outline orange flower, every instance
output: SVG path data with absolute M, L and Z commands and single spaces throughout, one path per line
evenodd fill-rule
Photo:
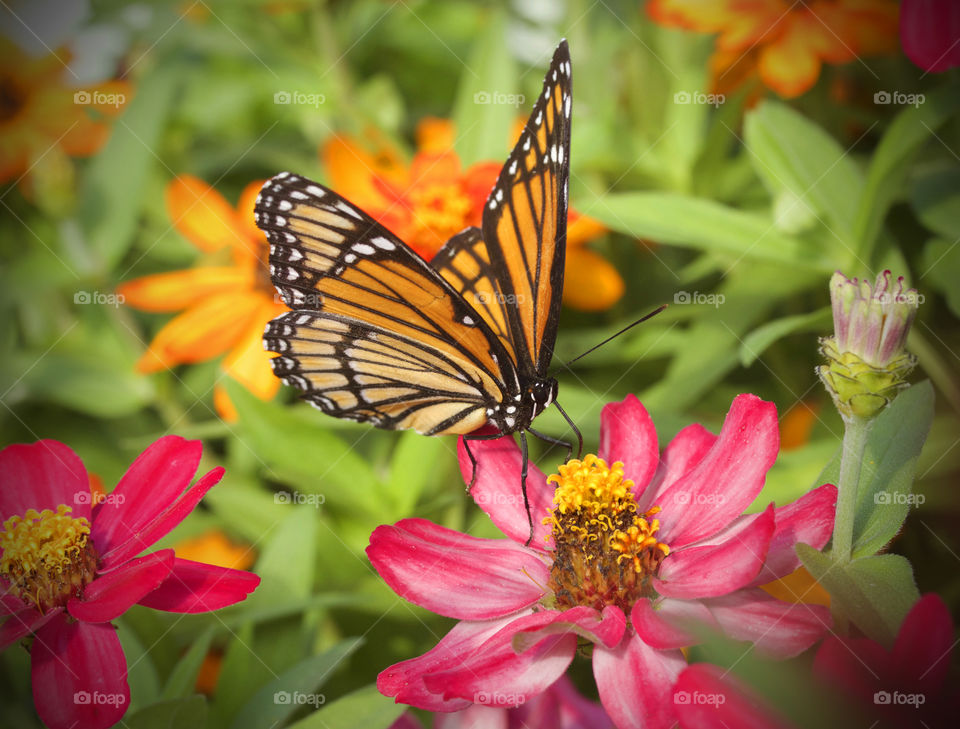
M 277 298 L 267 272 L 268 243 L 253 221 L 253 205 L 263 181 L 252 182 L 244 189 L 236 210 L 215 190 L 197 177 L 183 176 L 169 183 L 166 193 L 167 208 L 176 228 L 199 249 L 214 259 L 228 254 L 229 260 L 202 265 L 186 270 L 147 276 L 119 285 L 118 291 L 129 305 L 146 311 L 159 312 L 183 311 L 160 330 L 137 365 L 138 372 L 151 373 L 180 364 L 202 362 L 229 351 L 223 363 L 224 371 L 262 399 L 271 399 L 279 387 L 261 343 L 263 328 L 268 321 L 287 309 Z M 223 389 L 217 385 L 214 391 L 214 402 L 223 419 L 236 420 L 236 411 Z
M 115 80 L 84 87 L 68 86 L 68 72 L 65 65 L 70 58 L 65 51 L 39 58 L 30 57 L 8 40 L 0 39 L 0 183 L 23 176 L 40 160 L 67 156 L 85 157 L 95 154 L 108 138 L 109 126 L 102 118 L 116 116 L 132 96 L 132 87 L 128 82 Z
M 236 544 L 229 540 L 224 533 L 218 530 L 211 530 L 197 537 L 181 541 L 174 545 L 174 550 L 177 557 L 233 569 L 246 570 L 253 565 L 256 555 L 252 548 L 246 545 Z
M 816 83 L 822 63 L 841 64 L 862 57 L 895 51 L 898 46 L 898 4 L 892 0 L 812 0 L 806 3 L 794 3 L 787 0 L 652 0 L 646 7 L 650 16 L 661 25 L 719 34 L 711 64 L 714 91 L 723 94 L 755 77 L 783 97 L 790 98 L 803 94 Z
M 417 152 L 408 167 L 403 165 L 396 150 L 381 141 L 372 152 L 356 139 L 348 137 L 334 137 L 323 146 L 321 153 L 332 187 L 365 210 L 428 260 L 454 235 L 467 227 L 481 225 L 483 207 L 501 169 L 501 163 L 481 162 L 464 169 L 453 148 L 454 128 L 449 119 L 425 118 L 416 130 Z M 565 304 L 586 311 L 604 310 L 613 305 L 623 294 L 624 284 L 616 268 L 584 245 L 607 231 L 600 223 L 570 210 L 568 226 Z

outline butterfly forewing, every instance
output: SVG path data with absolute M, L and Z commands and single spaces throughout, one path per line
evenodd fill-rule
M 540 96 L 517 144 L 504 165 L 484 212 L 482 230 L 495 275 L 503 294 L 519 370 L 528 377 L 541 377 L 546 374 L 555 341 L 562 293 L 566 230 L 569 163 L 571 96 L 571 70 L 567 45 L 562 41 L 555 53 Z

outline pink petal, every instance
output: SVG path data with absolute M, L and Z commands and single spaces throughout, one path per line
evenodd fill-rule
M 509 724 L 511 712 L 503 708 L 495 708 L 487 705 L 475 704 L 456 712 L 446 713 L 436 713 L 433 720 L 432 729 L 508 729 L 511 725 Z M 417 724 L 415 729 L 422 729 L 422 725 Z M 397 729 L 395 725 L 390 729 Z M 413 729 L 412 725 L 408 729 Z
M 465 708 L 473 703 L 472 699 L 446 698 L 427 690 L 423 679 L 434 672 L 461 665 L 464 656 L 468 656 L 480 649 L 485 642 L 502 629 L 518 619 L 519 615 L 511 615 L 497 620 L 485 621 L 462 621 L 457 623 L 435 647 L 423 655 L 391 666 L 380 673 L 377 679 L 377 687 L 381 694 L 395 697 L 397 702 L 432 711 L 454 711 Z
M 917 685 L 928 697 L 939 694 L 946 680 L 950 665 L 950 657 L 954 643 L 952 619 L 948 607 L 940 596 L 934 593 L 929 593 L 921 598 L 911 609 L 902 623 L 892 651 L 891 662 L 905 679 Z
M 390 725 L 389 729 L 423 729 L 423 725 L 409 712 L 405 712 Z M 449 724 L 440 724 L 440 718 L 457 717 L 456 713 L 451 714 L 437 715 L 437 720 L 435 721 L 433 729 L 440 729 L 441 726 L 447 729 L 457 729 L 460 725 L 455 723 Z
M 32 607 L 27 607 L 19 612 L 9 615 L 0 628 L 0 652 L 27 635 L 38 630 L 48 621 L 63 612 L 63 608 L 55 608 L 45 614 L 40 614 L 38 610 Z
M 532 605 L 541 598 L 549 578 L 549 566 L 532 551 L 509 540 L 481 539 L 442 527 L 423 519 L 405 519 L 392 526 L 379 526 L 371 536 L 367 554 L 376 571 L 398 595 L 435 613 L 460 619 L 483 620 L 499 617 Z
M 101 556 L 107 555 L 114 549 L 137 536 L 139 532 L 165 510 L 180 496 L 191 480 L 199 464 L 202 448 L 201 441 L 190 441 L 171 435 L 160 438 L 136 458 L 112 493 L 113 498 L 102 503 L 92 526 L 91 537 Z M 138 552 L 151 545 L 145 545 Z
M 700 632 L 712 629 L 719 631 L 719 626 L 707 608 L 699 601 L 664 599 L 655 606 L 648 598 L 642 598 L 635 603 L 631 615 L 631 622 L 640 638 L 648 645 L 659 650 L 671 650 L 691 646 L 701 642 L 703 638 Z
M 681 430 L 668 445 L 662 455 L 656 471 L 648 487 L 638 498 L 638 509 L 642 512 L 657 504 L 660 495 L 699 464 L 717 441 L 717 437 L 699 424 L 693 424 Z
M 125 612 L 147 594 L 155 589 L 170 575 L 174 562 L 174 549 L 165 549 L 130 561 L 112 570 L 100 573 L 83 591 L 82 599 L 72 598 L 68 601 L 67 609 L 72 618 L 86 622 L 98 623 L 109 622 Z
M 13 614 L 28 608 L 33 609 L 31 605 L 22 600 L 16 595 L 11 593 L 11 585 L 6 579 L 0 576 L 0 616 Z M 0 555 L 2 555 L 2 550 L 0 550 Z
M 220 609 L 244 600 L 260 583 L 260 577 L 249 572 L 197 562 L 176 557 L 169 576 L 160 586 L 140 599 L 138 604 L 158 610 L 179 613 L 201 613 Z
M 607 605 L 600 614 L 592 607 L 580 606 L 560 611 L 544 611 L 536 614 L 544 621 L 548 616 L 552 616 L 543 627 L 518 632 L 513 644 L 518 653 L 534 645 L 548 635 L 572 631 L 585 640 L 612 648 L 620 643 L 626 628 L 626 617 L 619 607 Z
M 521 488 L 522 454 L 512 436 L 494 440 L 470 442 L 469 448 L 477 462 L 476 481 L 470 493 L 476 502 L 507 537 L 521 544 L 526 544 L 530 534 L 528 519 Z M 552 547 L 551 527 L 541 521 L 552 513 L 554 488 L 547 484 L 545 475 L 531 461 L 528 465 L 526 488 L 534 530 L 529 547 L 543 552 Z M 458 458 L 464 482 L 469 484 L 473 468 L 462 437 L 458 441 Z
M 130 535 L 129 539 L 116 545 L 111 551 L 101 555 L 101 565 L 107 569 L 122 563 L 156 543 L 188 516 L 210 489 L 221 480 L 225 471 L 221 466 L 213 469 L 202 477 L 191 487 L 164 510 L 158 514 L 148 523 L 144 524 L 140 530 Z M 104 504 L 97 508 L 102 508 Z
M 730 677 L 726 677 L 719 667 L 707 664 L 696 664 L 685 669 L 681 674 L 674 688 L 673 700 L 680 723 L 685 729 L 790 729 L 791 725 L 786 723 L 766 708 L 741 685 Z
M 582 696 L 567 676 L 563 675 L 544 695 L 543 703 L 555 702 L 559 705 L 560 713 L 560 721 L 556 725 L 563 729 L 611 729 L 612 721 L 600 705 Z M 530 727 L 547 727 L 555 725 L 547 723 L 536 724 L 529 722 Z M 511 729 L 527 729 L 523 724 L 511 725 Z
M 823 606 L 800 603 L 787 603 L 776 599 L 759 588 L 739 590 L 732 594 L 703 601 L 727 635 L 734 639 L 753 642 L 759 654 L 779 659 L 790 658 L 804 651 L 822 638 L 832 625 L 829 609 Z
M 71 516 L 90 519 L 90 498 L 77 498 L 78 492 L 89 497 L 90 487 L 86 470 L 80 458 L 67 446 L 55 440 L 41 440 L 31 444 L 14 444 L 0 451 L 0 524 L 13 516 L 23 516 L 31 507 L 39 512 L 45 509 L 56 510 L 61 503 L 72 508 Z
M 743 516 L 707 543 L 690 546 L 666 556 L 656 577 L 652 578 L 652 585 L 659 594 L 669 597 L 688 599 L 723 595 L 744 587 L 754 579 L 763 565 L 775 526 L 773 504 L 760 514 Z
M 564 673 L 572 660 L 577 646 L 577 634 L 574 624 L 567 622 L 565 611 L 543 611 L 516 618 L 472 651 L 461 654 L 455 664 L 442 671 L 435 671 L 423 677 L 426 688 L 433 693 L 442 694 L 445 699 L 457 698 L 504 707 L 522 704 L 545 690 Z M 524 643 L 522 633 L 530 633 L 540 638 L 537 642 L 518 647 L 518 643 Z M 559 623 L 557 633 L 544 629 Z
M 903 49 L 905 53 L 915 65 L 930 72 L 943 72 L 960 64 L 960 5 L 954 0 L 903 0 L 901 7 L 900 22 L 900 36 Z
M 776 525 L 764 565 L 754 582 L 754 586 L 764 584 L 788 575 L 798 568 L 801 564 L 795 550 L 797 543 L 805 543 L 819 550 L 824 546 L 831 536 L 834 524 L 837 490 L 835 486 L 827 484 L 813 490 L 793 502 L 775 510 Z
M 779 446 L 779 431 L 775 405 L 750 394 L 740 394 L 734 400 L 716 442 L 695 468 L 658 495 L 657 502 L 663 509 L 661 520 L 661 539 L 675 549 L 712 535 L 724 528 L 752 502 L 763 487 L 766 473 L 775 461 Z
M 123 716 L 129 705 L 129 692 L 126 661 L 114 627 L 109 624 L 95 624 L 69 621 L 61 617 L 48 623 L 37 633 L 31 652 L 33 697 L 36 709 L 44 723 L 51 729 L 104 729 L 113 725 Z
M 635 395 L 630 394 L 620 403 L 609 403 L 601 410 L 600 442 L 597 454 L 609 464 L 619 461 L 624 463 L 624 476 L 635 483 L 634 493 L 638 496 L 643 493 L 657 468 L 659 460 L 659 453 L 657 435 L 652 419 Z
M 669 729 L 676 722 L 671 689 L 686 662 L 681 651 L 657 651 L 635 636 L 612 650 L 596 645 L 593 655 L 593 670 L 602 705 L 618 729 Z
M 830 636 L 820 645 L 815 656 L 813 665 L 814 671 L 825 683 L 872 705 L 874 692 L 889 682 L 891 673 L 889 669 L 890 655 L 884 648 L 874 641 L 865 638 L 853 639 Z

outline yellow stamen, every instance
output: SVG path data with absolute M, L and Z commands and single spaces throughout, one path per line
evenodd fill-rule
M 12 592 L 25 601 L 33 604 L 43 613 L 52 607 L 63 607 L 71 596 L 78 596 L 95 575 L 97 556 L 89 539 L 90 525 L 86 518 L 71 517 L 72 508 L 61 503 L 55 512 L 49 509 L 38 512 L 30 508 L 24 516 L 13 516 L 6 520 L 0 533 L 0 546 L 4 550 L 0 562 L 0 573 L 9 580 Z
M 447 240 L 465 227 L 466 219 L 471 207 L 471 202 L 458 185 L 452 184 L 430 184 L 414 190 L 409 194 L 413 207 L 413 223 L 416 229 L 414 237 L 426 245 L 432 245 L 435 238 L 438 242 Z

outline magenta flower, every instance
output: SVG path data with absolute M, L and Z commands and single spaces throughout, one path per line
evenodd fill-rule
M 433 729 L 479 729 L 485 727 L 504 729 L 610 729 L 612 723 L 602 707 L 582 696 L 567 677 L 563 676 L 543 692 L 528 702 L 514 708 L 505 708 L 477 703 L 455 712 L 434 715 Z M 423 729 L 421 724 L 413 718 L 409 712 L 405 712 L 391 727 L 391 729 Z M 496 698 L 491 696 L 490 701 Z
M 0 650 L 30 635 L 33 695 L 38 716 L 52 729 L 93 729 L 112 726 L 123 716 L 129 705 L 126 658 L 111 622 L 135 604 L 171 612 L 194 613 L 215 610 L 243 600 L 260 582 L 255 574 L 176 558 L 171 548 L 138 556 L 181 522 L 225 472 L 221 467 L 212 470 L 188 488 L 200 462 L 202 443 L 168 435 L 155 442 L 135 460 L 112 493 L 102 499 L 92 499 L 87 472 L 78 456 L 66 445 L 49 439 L 29 445 L 12 445 L 0 452 L 0 548 L 0 581 L 4 621 L 0 629 Z
M 960 65 L 960 4 L 953 0 L 902 0 L 900 12 L 900 30 L 901 44 L 905 53 L 914 64 L 929 72 L 942 72 Z
M 952 621 L 947 606 L 937 594 L 928 594 L 919 600 L 906 616 L 891 651 L 871 640 L 828 637 L 818 649 L 814 662 L 814 669 L 825 690 L 841 692 L 839 698 L 854 702 L 850 715 L 858 717 L 858 724 L 876 729 L 917 729 L 954 726 L 960 707 L 960 693 L 955 682 L 949 680 L 950 658 L 954 645 Z M 732 727 L 752 727 L 756 729 L 796 729 L 794 725 L 740 682 L 711 665 L 699 664 L 684 669 L 674 689 L 680 722 L 685 729 L 728 729 Z M 823 697 L 809 697 L 814 702 Z
M 777 454 L 779 441 L 775 406 L 749 394 L 736 397 L 718 437 L 696 424 L 683 429 L 660 455 L 653 422 L 635 396 L 603 408 L 599 455 L 569 462 L 548 480 L 533 467 L 526 483 L 537 530 L 528 547 L 528 522 L 520 492 L 521 453 L 511 438 L 472 444 L 479 462 L 473 497 L 509 539 L 480 539 L 416 518 L 375 529 L 367 552 L 376 570 L 400 596 L 435 612 L 461 621 L 424 656 L 398 663 L 379 674 L 378 689 L 398 701 L 433 711 L 457 711 L 493 694 L 522 704 L 551 686 L 566 670 L 577 650 L 578 639 L 591 642 L 593 669 L 602 705 L 618 727 L 667 728 L 676 721 L 671 689 L 686 662 L 681 649 L 699 641 L 691 623 L 719 629 L 735 639 L 753 641 L 760 652 L 779 657 L 794 656 L 814 643 L 830 625 L 825 607 L 780 602 L 759 587 L 800 567 L 793 548 L 800 541 L 820 549 L 831 535 L 837 489 L 826 484 L 791 504 L 747 515 L 742 512 L 755 499 Z M 461 443 L 460 468 L 468 479 L 472 468 Z

